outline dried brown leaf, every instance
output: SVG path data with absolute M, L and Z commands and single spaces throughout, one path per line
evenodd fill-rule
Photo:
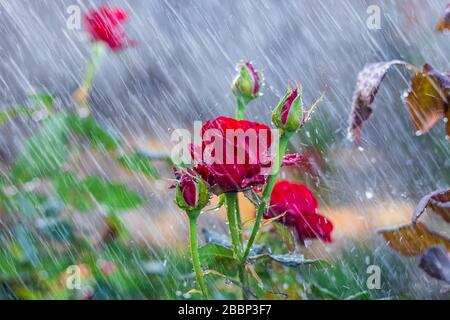
M 357 80 L 352 102 L 352 110 L 350 119 L 349 138 L 356 143 L 359 143 L 361 129 L 364 123 L 371 116 L 373 109 L 371 105 L 374 100 L 379 88 L 379 87 L 387 72 L 392 66 L 397 65 L 405 66 L 408 65 L 406 62 L 398 60 L 393 60 L 391 61 L 367 64 L 359 73 L 357 77 Z
M 437 214 L 442 217 L 445 221 L 450 223 L 450 186 L 449 188 L 437 190 L 423 197 L 419 202 L 413 214 L 413 218 L 412 220 L 415 224 L 417 221 L 427 208 L 431 208 L 432 212 Z
M 450 30 L 450 4 L 448 4 L 445 11 L 444 12 L 443 16 L 441 16 L 436 27 L 436 28 L 439 32 L 443 32 L 446 30 Z
M 397 227 L 383 229 L 377 230 L 384 238 L 392 249 L 406 256 L 417 256 L 423 254 L 428 247 L 443 245 L 448 250 L 450 250 L 450 240 L 444 236 L 430 230 L 422 223 L 415 224 L 410 224 Z
M 423 67 L 423 72 L 416 72 L 410 80 L 410 87 L 406 95 L 406 102 L 415 130 L 420 133 L 426 132 L 438 121 L 444 117 L 444 114 L 448 108 L 448 104 L 450 89 L 450 75 L 434 70 L 430 65 L 426 64 Z
M 427 132 L 434 124 L 445 116 L 448 120 L 450 116 L 449 104 L 450 96 L 450 73 L 445 73 L 437 71 L 427 64 L 423 65 L 423 71 L 408 63 L 398 60 L 392 60 L 392 61 L 368 64 L 363 68 L 358 75 L 356 87 L 354 92 L 348 138 L 359 145 L 361 128 L 370 117 L 373 111 L 372 104 L 378 91 L 379 87 L 387 72 L 394 65 L 398 65 L 403 66 L 415 73 L 410 80 L 410 87 L 405 96 L 406 103 L 415 129 L 417 133 Z M 450 124 L 447 120 L 446 134 L 450 136 Z

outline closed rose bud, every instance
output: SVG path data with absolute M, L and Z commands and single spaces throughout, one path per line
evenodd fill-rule
M 175 201 L 178 206 L 182 209 L 188 212 L 196 211 L 200 210 L 206 206 L 209 200 L 209 192 L 207 186 L 203 180 L 194 174 L 188 171 L 184 171 L 180 173 L 177 172 L 178 183 L 176 187 L 176 196 Z
M 292 90 L 289 85 L 287 91 L 283 98 L 282 98 L 273 112 L 272 116 L 272 120 L 276 127 L 280 129 L 284 130 L 288 132 L 294 132 L 301 128 L 303 124 L 303 110 L 302 93 L 302 89 L 300 85 L 296 85 L 296 87 Z
M 242 99 L 247 103 L 260 95 L 262 84 L 263 86 L 263 75 L 259 70 L 255 69 L 253 65 L 249 62 L 240 62 L 237 67 L 239 73 L 234 80 L 232 86 L 232 90 L 235 96 Z

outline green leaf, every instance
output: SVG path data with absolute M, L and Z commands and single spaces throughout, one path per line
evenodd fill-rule
M 109 231 L 110 235 L 114 234 L 114 238 L 126 239 L 128 235 L 128 232 L 126 227 L 116 213 L 110 213 L 106 216 L 105 221 L 109 229 Z
M 0 188 L 1 188 L 7 185 L 8 184 L 8 180 L 7 176 L 6 176 L 1 173 L 0 174 Z
M 29 96 L 30 100 L 32 100 L 37 107 L 39 107 L 50 108 L 54 106 L 55 96 L 53 95 L 48 94 L 44 93 L 37 93 L 39 94 L 34 94 Z
M 89 211 L 95 209 L 95 203 L 93 198 L 90 192 L 74 174 L 70 172 L 65 172 L 60 174 L 53 180 L 53 184 L 56 191 L 61 200 L 66 204 L 80 211 Z
M 303 255 L 299 254 L 286 254 L 278 255 L 262 254 L 260 255 L 256 255 L 248 258 L 251 260 L 260 260 L 264 258 L 268 258 L 284 266 L 291 267 L 297 267 L 314 264 L 318 264 L 321 265 L 327 262 L 321 260 L 311 259 L 305 259 Z
M 134 192 L 128 189 L 128 187 L 122 183 L 106 181 L 99 177 L 92 176 L 82 180 L 82 186 L 87 189 L 98 202 L 112 209 L 119 210 L 129 210 L 141 205 L 145 202 L 141 196 Z
M 48 176 L 60 169 L 67 157 L 67 143 L 68 129 L 66 125 L 66 115 L 61 114 L 50 117 L 44 121 L 42 126 L 37 133 L 27 140 L 24 145 L 12 168 L 12 177 L 15 182 L 26 182 L 38 177 L 43 177 Z
M 282 224 L 278 223 L 274 223 L 273 225 L 277 233 L 280 237 L 285 245 L 286 245 L 287 249 L 291 252 L 295 250 L 295 241 L 294 237 L 292 233 L 287 227 Z
M 134 192 L 129 190 L 127 186 L 121 183 L 108 181 L 96 176 L 90 176 L 80 181 L 72 172 L 64 172 L 56 177 L 53 182 L 56 192 L 63 202 L 77 210 L 86 212 L 92 210 L 96 207 L 96 202 L 106 206 L 110 209 L 117 210 L 126 210 L 134 208 L 144 203 L 144 199 Z
M 19 106 L 11 108 L 4 110 L 3 109 L 0 113 L 0 126 L 4 124 L 10 117 L 15 117 L 20 115 L 24 115 L 31 116 L 32 114 L 35 110 L 29 108 L 25 106 Z
M 201 260 L 207 260 L 217 258 L 223 258 L 230 259 L 234 260 L 233 253 L 233 252 L 230 248 L 226 247 L 216 244 L 211 243 L 203 246 L 199 248 L 199 255 Z
M 33 106 L 28 106 L 20 105 L 3 110 L 0 113 L 0 126 L 4 124 L 10 117 L 16 117 L 21 115 L 25 115 L 31 117 L 33 114 L 35 112 L 42 109 L 49 109 L 53 107 L 54 103 L 54 96 L 46 94 L 36 94 L 28 97 L 33 101 Z
M 283 255 L 270 255 L 270 258 L 280 264 L 285 266 L 292 267 L 296 267 L 304 265 L 314 264 L 322 261 L 318 260 L 310 259 L 305 259 L 303 255 L 297 254 L 285 254 Z
M 150 161 L 146 156 L 139 153 L 134 153 L 132 154 L 128 154 L 120 156 L 118 160 L 122 166 L 132 171 L 138 172 L 150 177 L 157 178 L 159 177 L 157 170 L 153 166 Z
M 119 146 L 119 141 L 98 123 L 93 117 L 81 118 L 74 114 L 70 115 L 70 125 L 76 134 L 80 135 L 88 140 L 93 147 L 96 148 L 108 151 L 116 151 Z

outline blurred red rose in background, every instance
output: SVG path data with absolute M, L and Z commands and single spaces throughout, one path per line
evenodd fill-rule
M 127 13 L 124 9 L 116 8 L 101 7 L 90 11 L 84 16 L 85 27 L 92 41 L 98 41 L 106 43 L 111 49 L 115 51 L 123 49 L 127 46 L 128 42 L 122 24 L 127 18 Z
M 276 221 L 295 228 L 300 240 L 319 238 L 327 242 L 332 242 L 331 233 L 333 229 L 333 224 L 325 217 L 319 214 L 317 209 L 318 205 L 316 198 L 310 189 L 303 184 L 291 182 L 286 180 L 280 180 L 275 184 L 270 201 L 270 210 L 263 216 L 267 219 L 286 213 L 285 215 Z

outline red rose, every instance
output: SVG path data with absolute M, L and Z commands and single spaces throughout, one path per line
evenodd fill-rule
M 125 32 L 122 27 L 122 23 L 127 19 L 127 14 L 125 10 L 118 8 L 101 7 L 87 13 L 84 19 L 86 29 L 93 41 L 100 41 L 106 43 L 113 51 L 121 50 L 127 46 L 127 40 Z
M 265 215 L 266 219 L 285 213 L 285 215 L 278 221 L 288 226 L 295 228 L 300 240 L 319 238 L 327 242 L 331 242 L 331 233 L 333 229 L 333 224 L 325 217 L 319 214 L 317 209 L 318 205 L 317 201 L 313 193 L 303 184 L 296 183 L 285 180 L 281 180 L 276 183 L 272 192 L 270 202 L 270 209 Z
M 207 121 L 202 128 L 202 146 L 192 146 L 193 153 L 193 157 L 200 163 L 193 168 L 209 185 L 212 192 L 218 194 L 226 192 L 236 192 L 244 190 L 252 186 L 265 183 L 266 173 L 261 170 L 270 168 L 269 153 L 271 142 L 271 132 L 268 126 L 254 122 L 224 117 L 219 117 L 215 119 Z M 233 138 L 239 133 L 250 138 Z M 201 151 L 201 157 L 198 155 Z

